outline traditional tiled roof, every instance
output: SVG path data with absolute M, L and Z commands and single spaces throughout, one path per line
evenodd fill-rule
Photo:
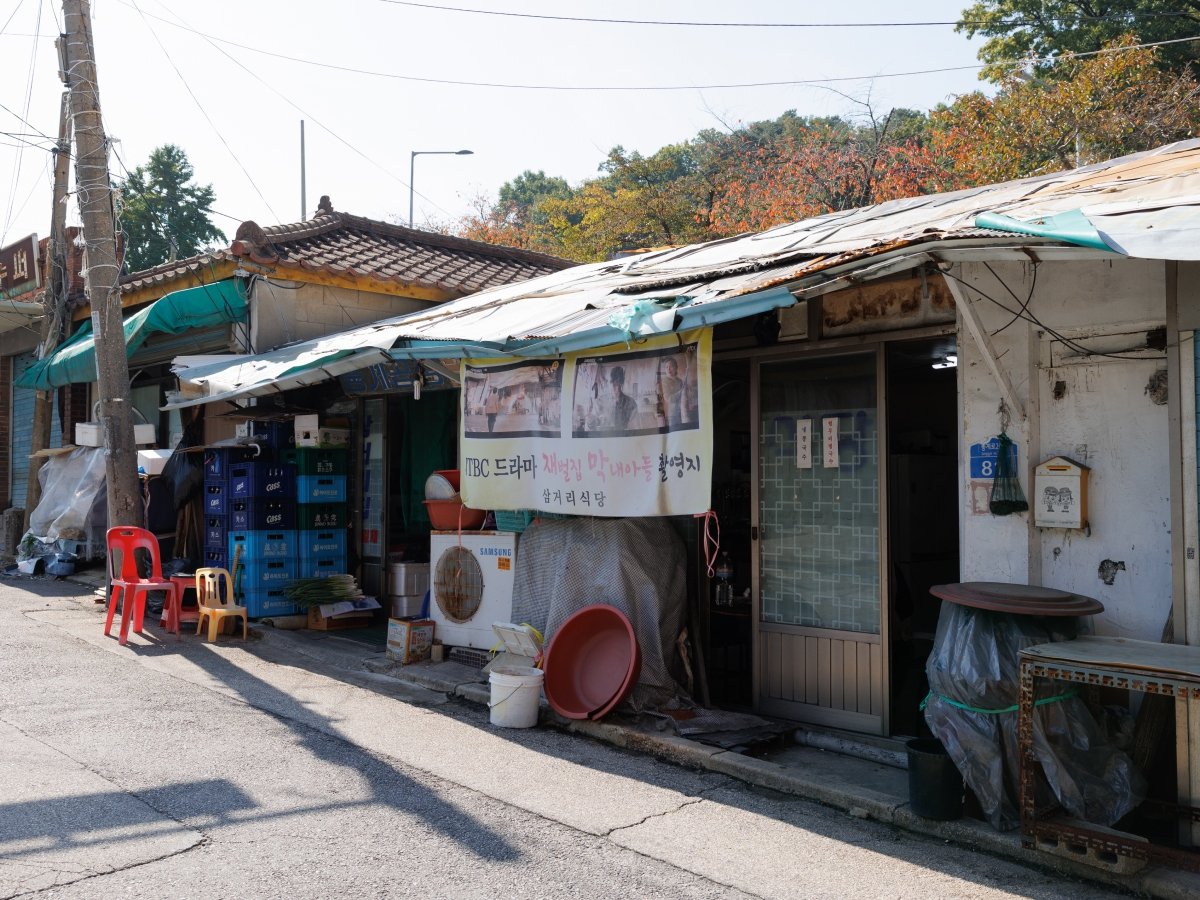
M 131 274 L 122 283 L 122 291 L 131 292 L 156 284 L 172 282 L 187 275 L 201 275 L 205 268 L 229 260 L 248 260 L 259 265 L 362 278 L 392 284 L 442 290 L 460 296 L 492 287 L 508 285 L 567 268 L 574 263 L 548 255 L 418 230 L 333 211 L 324 199 L 316 217 L 300 223 L 262 228 L 250 220 L 241 224 L 230 247 Z

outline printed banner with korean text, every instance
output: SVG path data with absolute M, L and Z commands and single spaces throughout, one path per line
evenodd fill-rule
M 592 516 L 654 516 L 701 513 L 710 507 L 712 456 L 711 328 L 639 340 L 636 350 L 619 345 L 567 355 L 564 359 L 462 362 L 461 495 L 468 506 L 479 509 L 530 510 Z

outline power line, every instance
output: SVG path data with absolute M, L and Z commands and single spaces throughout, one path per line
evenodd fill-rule
M 16 162 L 10 182 L 9 199 L 3 227 L 0 231 L 0 242 L 6 239 L 14 217 L 14 205 L 17 186 L 20 180 L 21 171 L 24 161 L 24 149 L 23 145 L 17 149 Z M 31 105 L 39 39 L 35 36 L 32 42 L 29 61 L 25 97 L 24 115 L 28 116 Z M 42 4 L 38 3 L 37 8 L 34 29 L 35 35 L 41 33 Z M 21 208 L 28 202 L 28 195 Z
M 170 26 L 190 32 L 213 43 L 227 45 L 258 54 L 299 64 L 336 71 L 417 83 L 494 89 L 575 92 L 671 92 L 801 86 L 814 86 L 966 71 L 977 71 L 986 67 L 982 64 L 976 64 L 888 73 L 808 79 L 790 79 L 769 81 L 709 84 L 656 85 L 559 85 L 472 81 L 399 74 L 318 61 L 268 50 L 209 34 L 185 25 L 143 12 L 143 16 L 157 19 Z M 1073 59 L 1108 53 L 1155 47 L 1198 40 L 1200 36 L 1189 37 L 1069 54 Z M 1053 55 L 1004 61 L 997 64 L 1019 66 L 1031 63 L 1051 63 L 1061 59 Z
M 975 27 L 996 26 L 995 22 L 980 20 L 845 22 L 754 22 L 671 20 L 657 20 L 551 15 L 448 6 L 404 0 L 378 0 L 386 4 L 446 12 L 571 23 L 687 27 L 798 29 L 831 29 L 917 27 Z M 1047 20 L 1070 23 L 1092 23 L 1106 21 L 1126 21 L 1136 18 L 1194 18 L 1185 12 L 1167 12 L 1163 13 L 1133 13 L 1110 15 L 1059 17 Z M 998 23 L 1012 28 L 1042 25 L 1046 22 L 1030 20 L 1013 20 Z
M 279 218 L 240 159 L 230 146 L 199 100 L 187 80 L 178 68 L 155 31 L 149 23 L 135 1 L 132 6 L 142 18 L 144 23 L 177 75 L 194 102 L 232 158 L 239 167 L 272 216 L 278 220 Z

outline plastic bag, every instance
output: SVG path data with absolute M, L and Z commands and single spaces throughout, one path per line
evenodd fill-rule
M 1078 620 L 1062 617 L 1038 617 L 991 612 L 943 602 L 933 649 L 926 666 L 930 689 L 924 716 L 931 731 L 942 743 L 979 801 L 988 821 L 999 830 L 1010 830 L 1019 824 L 1019 767 L 1016 706 L 1019 688 L 1019 650 L 1038 644 L 1075 638 Z M 1045 773 L 1037 787 L 1039 807 L 1053 794 L 1072 817 L 1110 826 L 1143 801 L 1146 781 L 1128 756 L 1113 746 L 1069 683 L 1037 679 L 1034 696 L 1042 702 L 1034 711 L 1034 751 Z

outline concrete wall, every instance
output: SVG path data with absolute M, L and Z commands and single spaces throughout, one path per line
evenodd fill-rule
M 343 288 L 284 282 L 272 283 L 261 278 L 255 282 L 251 317 L 251 337 L 253 349 L 260 352 L 294 341 L 310 339 L 340 332 L 375 321 L 428 307 L 430 302 Z
M 1037 325 L 1016 320 L 993 299 L 1014 310 L 1030 295 L 1035 269 L 1027 263 L 964 265 L 957 274 L 992 301 L 969 289 L 970 306 L 993 343 L 995 355 L 1029 417 L 1022 423 L 1015 412 L 1008 433 L 1019 446 L 1021 484 L 1032 511 L 1003 517 L 976 512 L 967 462 L 970 447 L 1000 433 L 1000 389 L 960 316 L 959 380 L 962 421 L 962 580 L 1023 582 L 1074 591 L 1101 600 L 1107 611 L 1093 620 L 1096 633 L 1159 640 L 1172 602 L 1168 405 L 1151 383 L 1166 367 L 1165 352 L 1143 350 L 1148 332 L 1165 324 L 1165 265 L 1157 261 L 1119 260 L 1040 263 L 1029 309 L 1044 327 L 1084 342 L 1089 349 L 1141 357 L 1126 359 L 1080 354 Z M 1044 529 L 1033 526 L 1032 470 L 1040 461 L 1059 454 L 1090 466 L 1089 530 Z

